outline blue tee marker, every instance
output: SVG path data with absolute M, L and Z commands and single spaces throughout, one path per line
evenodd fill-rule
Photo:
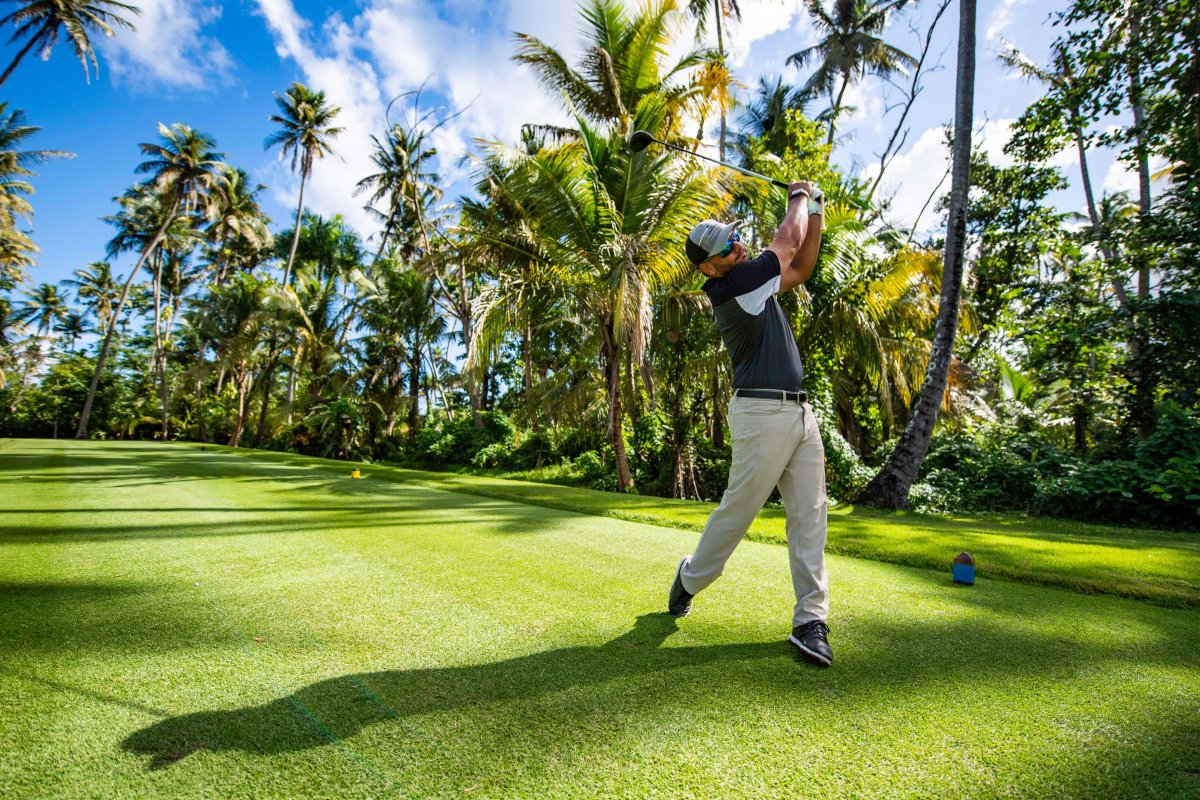
M 975 562 L 973 557 L 967 552 L 963 552 L 954 558 L 952 569 L 953 582 L 957 584 L 970 586 L 974 584 L 975 580 Z

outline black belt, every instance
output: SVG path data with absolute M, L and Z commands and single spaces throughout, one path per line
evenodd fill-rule
M 800 404 L 804 403 L 808 401 L 808 397 L 805 391 L 791 392 L 783 390 L 765 389 L 735 389 L 733 394 L 737 397 L 756 399 L 763 399 L 778 400 L 786 402 L 794 402 Z

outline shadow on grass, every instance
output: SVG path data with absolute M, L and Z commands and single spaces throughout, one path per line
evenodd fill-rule
M 842 717 L 852 708 L 865 719 L 906 703 L 928 704 L 930 695 L 949 690 L 958 681 L 998 688 L 1035 677 L 1049 686 L 1075 681 L 1095 664 L 1128 657 L 1119 641 L 1075 642 L 1006 625 L 952 621 L 907 625 L 861 621 L 857 638 L 871 642 L 828 671 L 803 663 L 787 641 L 678 647 L 662 647 L 678 623 L 662 612 L 640 616 L 631 631 L 598 647 L 567 647 L 492 663 L 465 666 L 357 673 L 320 681 L 264 704 L 234 710 L 198 712 L 162 720 L 126 737 L 123 750 L 149 759 L 147 768 L 157 771 L 200 751 L 237 751 L 267 757 L 335 744 L 352 749 L 347 741 L 374 725 L 394 725 L 382 735 L 389 763 L 417 764 L 430 757 L 426 749 L 462 762 L 463 769 L 488 771 L 490 760 L 504 761 L 510 753 L 538 753 L 550 763 L 566 753 L 608 741 L 619 747 L 623 737 L 678 724 L 687 737 L 690 713 L 702 709 L 719 717 L 722 705 L 738 716 L 759 705 L 819 716 L 823 703 L 838 702 Z M 1196 741 L 1158 736 L 1141 721 L 1116 717 L 1110 723 L 1117 728 L 1141 726 L 1141 734 L 1161 741 L 1165 750 L 1151 755 L 1177 772 L 1198 753 Z M 1183 656 L 1175 646 L 1137 658 L 1137 663 L 1181 668 Z M 463 736 L 464 731 L 484 730 L 485 748 Z M 1200 709 L 1193 703 L 1175 712 L 1190 714 Z M 449 773 L 431 780 L 450 781 Z
M 663 612 L 639 616 L 632 630 L 600 647 L 569 647 L 481 665 L 353 674 L 321 681 L 263 705 L 229 711 L 200 712 L 163 720 L 129 736 L 121 745 L 126 751 L 150 757 L 149 769 L 161 769 L 195 752 L 235 750 L 261 755 L 284 753 L 339 743 L 373 724 L 430 713 L 499 702 L 524 700 L 642 674 L 719 662 L 730 664 L 752 660 L 786 657 L 794 649 L 784 641 L 676 648 L 660 647 L 677 628 L 676 620 Z

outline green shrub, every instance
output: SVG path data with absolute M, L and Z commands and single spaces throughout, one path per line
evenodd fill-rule
M 991 425 L 972 436 L 963 433 L 935 437 L 923 466 L 921 490 L 909 493 L 915 508 L 927 511 L 1010 511 L 1111 522 L 1146 523 L 1160 526 L 1195 529 L 1200 523 L 1200 419 L 1195 412 L 1164 403 L 1154 433 L 1133 446 L 1125 459 L 1113 458 L 1114 450 L 1104 450 L 1104 458 L 1090 461 L 1063 450 L 1038 431 L 1019 431 L 1008 425 Z

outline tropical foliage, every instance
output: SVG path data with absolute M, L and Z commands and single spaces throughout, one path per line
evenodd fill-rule
M 38 129 L 0 103 L 0 435 L 180 438 L 445 468 L 501 470 L 596 488 L 710 499 L 722 492 L 730 453 L 724 415 L 732 376 L 696 273 L 679 244 L 702 218 L 741 219 L 748 247 L 767 245 L 785 207 L 777 190 L 662 147 L 631 152 L 626 142 L 634 129 L 694 151 L 712 121 L 729 158 L 776 179 L 814 179 L 828 194 L 820 266 L 806 285 L 784 297 L 825 437 L 829 492 L 840 501 L 855 497 L 889 460 L 908 471 L 879 502 L 938 510 L 1011 510 L 1195 527 L 1200 501 L 1200 253 L 1200 191 L 1195 22 L 1176 4 L 1076 0 L 1059 16 L 1049 64 L 1005 48 L 1002 61 L 1046 89 L 1014 125 L 1003 165 L 970 148 L 970 116 L 956 124 L 954 190 L 937 237 L 897 226 L 873 176 L 843 174 L 834 165 L 849 86 L 922 64 L 889 42 L 889 23 L 906 9 L 903 0 L 808 2 L 820 39 L 792 55 L 800 81 L 766 76 L 747 90 L 728 67 L 724 42 L 745 3 L 585 0 L 579 11 L 584 47 L 573 64 L 554 43 L 517 32 L 513 55 L 566 110 L 569 126 L 529 120 L 518 140 L 476 142 L 465 197 L 443 179 L 446 163 L 433 145 L 439 122 L 418 108 L 374 133 L 371 174 L 353 176 L 377 230 L 356 232 L 340 215 L 320 216 L 304 206 L 304 190 L 319 160 L 336 152 L 339 99 L 297 83 L 277 96 L 269 140 L 299 177 L 295 208 L 279 226 L 262 212 L 262 187 L 219 152 L 212 138 L 182 123 L 160 126 L 133 183 L 113 200 L 109 246 L 59 286 L 36 280 L 36 249 L 28 228 L 34 166 L 60 152 L 27 149 Z M 1138 195 L 1094 195 L 1087 158 L 1100 145 L 1117 149 L 1141 174 Z M 1057 165 L 1066 147 L 1081 170 L 1085 214 L 1064 214 L 1048 198 L 1071 183 Z M 716 27 L 718 50 L 690 47 L 692 32 Z M 125 5 L 71 6 L 79 13 L 131 13 Z M 1169 165 L 1151 193 L 1150 155 Z M 968 108 L 972 80 L 960 73 L 958 102 Z

